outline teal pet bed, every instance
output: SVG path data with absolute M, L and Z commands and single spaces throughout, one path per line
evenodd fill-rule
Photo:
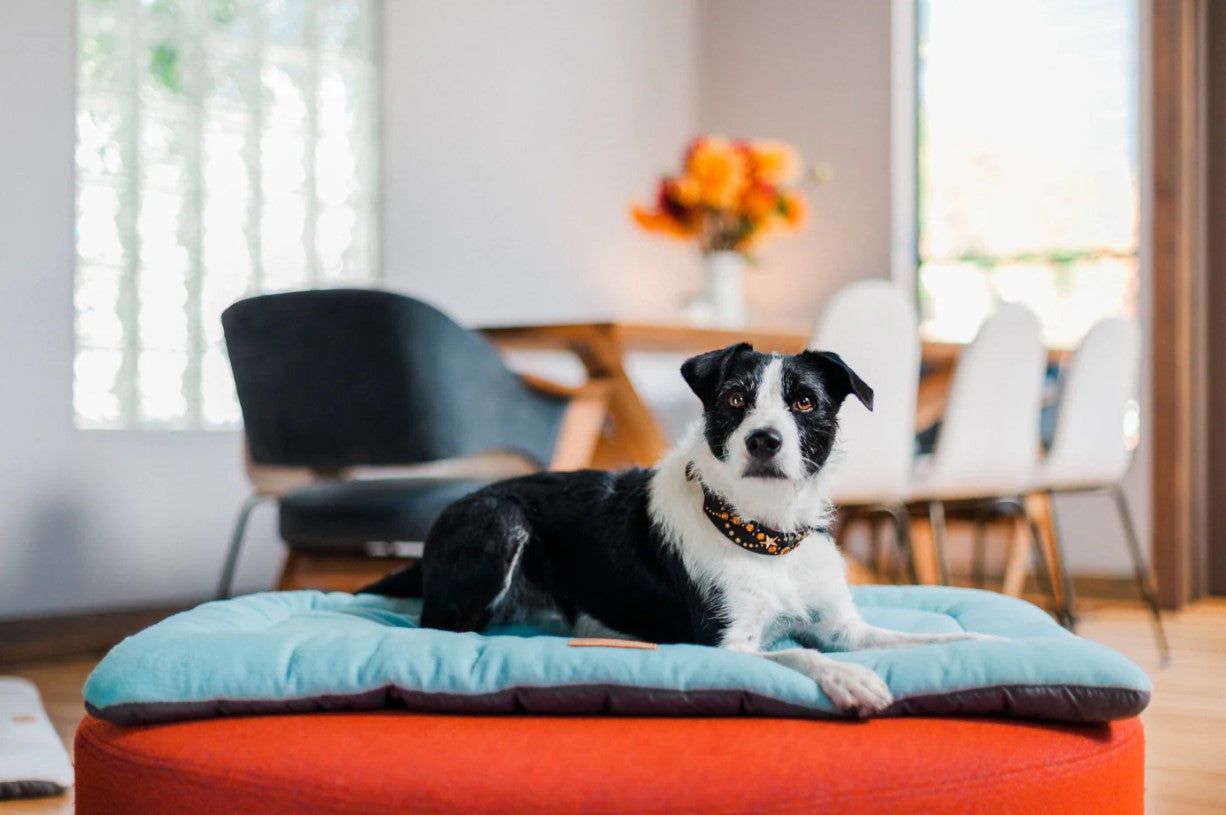
M 418 603 L 372 595 L 299 591 L 259 594 L 206 604 L 163 621 L 115 646 L 90 676 L 83 691 L 89 713 L 116 723 L 144 723 L 230 715 L 393 708 L 452 713 L 493 713 L 833 717 L 841 715 L 811 678 L 761 658 L 693 644 L 630 649 L 575 640 L 556 622 L 464 634 L 418 628 Z M 874 625 L 914 632 L 976 631 L 997 635 L 1003 640 L 967 640 L 908 648 L 835 653 L 832 658 L 865 664 L 885 679 L 896 701 L 880 715 L 999 715 L 1069 722 L 1101 722 L 1135 716 L 1148 704 L 1152 683 L 1137 666 L 1103 645 L 1072 635 L 1030 603 L 983 591 L 940 587 L 865 586 L 852 589 L 864 617 Z

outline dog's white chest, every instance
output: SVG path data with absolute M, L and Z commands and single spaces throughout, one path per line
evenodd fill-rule
M 760 617 L 766 620 L 780 618 L 807 619 L 833 599 L 829 594 L 838 594 L 845 585 L 845 566 L 835 546 L 825 534 L 815 532 L 787 555 L 765 555 L 747 551 L 728 541 L 715 530 L 690 529 L 690 540 L 681 542 L 681 556 L 692 579 L 722 604 L 728 618 Z

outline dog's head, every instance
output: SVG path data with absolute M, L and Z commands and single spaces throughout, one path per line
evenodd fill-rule
M 834 352 L 807 351 L 791 356 L 756 353 L 749 344 L 743 343 L 691 357 L 680 369 L 685 381 L 703 403 L 703 434 L 724 483 L 746 479 L 798 484 L 814 477 L 825 464 L 833 448 L 837 427 L 837 413 L 845 398 L 853 394 L 871 411 L 874 391 Z

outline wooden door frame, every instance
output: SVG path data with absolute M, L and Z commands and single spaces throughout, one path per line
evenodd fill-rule
M 1207 456 L 1201 443 L 1207 427 L 1207 279 L 1204 262 L 1204 113 L 1206 98 L 1203 81 L 1207 0 L 1150 0 L 1151 23 L 1152 233 L 1150 318 L 1151 376 L 1151 525 L 1152 557 L 1161 603 L 1174 608 L 1205 593 L 1204 545 L 1208 533 Z
M 1207 456 L 1206 477 L 1206 496 L 1226 496 L 1226 432 L 1216 428 L 1209 418 L 1226 415 L 1226 317 L 1226 228 L 1226 168 L 1226 128 L 1226 4 L 1216 0 L 1206 3 L 1203 41 L 1206 45 L 1203 64 L 1205 113 L 1203 137 L 1206 147 L 1203 174 L 1205 185 L 1205 278 L 1207 285 L 1206 310 L 1217 319 L 1206 320 L 1206 369 L 1205 432 Z M 1226 542 L 1226 500 L 1206 501 L 1207 512 L 1203 567 L 1206 593 L 1226 595 L 1226 545 L 1217 542 Z

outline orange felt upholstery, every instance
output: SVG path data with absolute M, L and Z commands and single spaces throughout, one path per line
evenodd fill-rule
M 1137 718 L 1104 725 L 1060 726 L 1005 720 L 905 718 L 850 722 L 742 718 L 712 719 L 447 716 L 386 711 L 215 719 L 162 725 L 119 726 L 86 716 L 76 733 L 76 810 L 79 815 L 198 815 L 224 813 L 596 813 L 854 813 L 1062 813 L 1127 815 L 1143 813 L 1143 731 Z

